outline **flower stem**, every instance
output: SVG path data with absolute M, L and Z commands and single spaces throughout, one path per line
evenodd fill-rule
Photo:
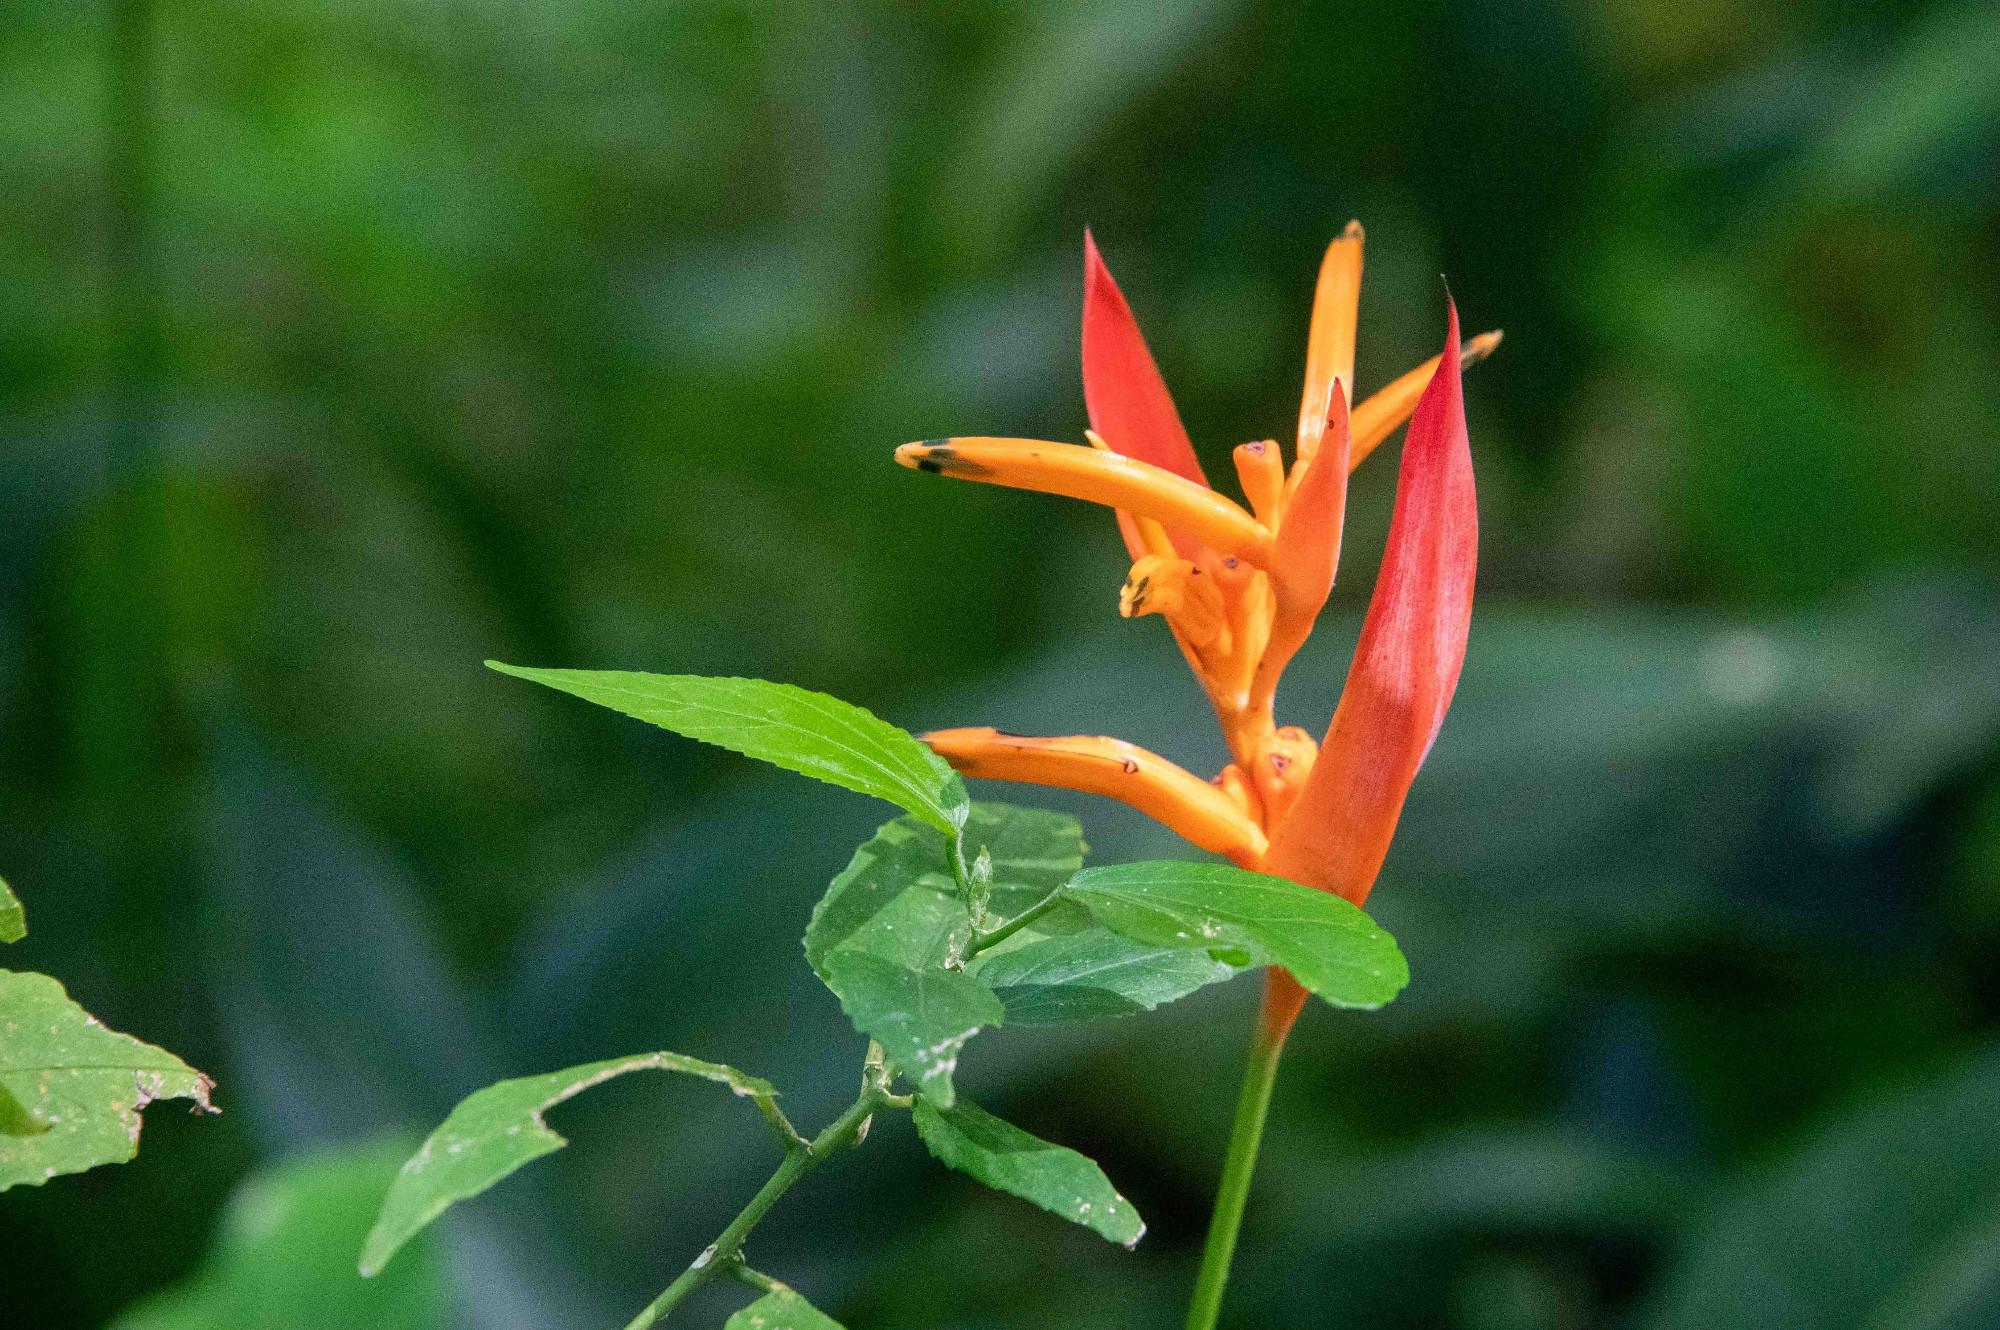
M 808 1143 L 790 1149 L 769 1180 L 708 1248 L 627 1326 L 625 1330 L 646 1330 L 712 1277 L 741 1267 L 741 1244 L 775 1202 L 803 1176 L 843 1147 L 858 1144 L 873 1113 L 887 1101 L 885 1078 L 870 1071 L 858 1098 L 831 1124 Z
M 1187 1330 L 1215 1330 L 1245 1210 L 1281 1055 L 1288 1033 L 1304 999 L 1304 991 L 1287 972 L 1274 968 L 1268 971 L 1264 1004 L 1250 1047 L 1221 1181 L 1186 1322 Z

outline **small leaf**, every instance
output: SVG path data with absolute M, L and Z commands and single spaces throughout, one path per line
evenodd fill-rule
M 26 934 L 25 912 L 22 906 L 5 881 L 0 878 L 0 943 L 14 943 L 22 939 Z
M 1095 1163 L 1075 1151 L 1046 1142 L 968 1102 L 943 1107 L 922 1096 L 914 1104 L 913 1117 L 920 1135 L 933 1155 L 948 1166 L 998 1190 L 1008 1192 L 1130 1248 L 1142 1238 L 1146 1227 L 1128 1201 L 1118 1193 Z
M 768 1102 L 776 1093 L 769 1083 L 727 1067 L 667 1052 L 660 1052 L 588 1063 L 561 1071 L 503 1081 L 478 1091 L 462 1101 L 401 1168 L 363 1245 L 359 1269 L 364 1276 L 378 1273 L 402 1245 L 455 1202 L 478 1195 L 522 1166 L 566 1146 L 567 1140 L 547 1126 L 542 1115 L 550 1108 L 602 1082 L 633 1071 L 658 1069 L 695 1075 L 730 1086 L 739 1095 Z
M 155 1099 L 192 1098 L 207 1112 L 213 1082 L 166 1051 L 106 1028 L 70 999 L 59 982 L 44 975 L 0 970 L 0 1097 L 0 1120 L 9 1125 L 0 1132 L 0 1191 L 18 1184 L 38 1185 L 59 1174 L 79 1172 L 102 1164 L 126 1162 L 137 1154 L 142 1110 Z
M 1182 998 L 1202 987 L 1232 978 L 1240 971 L 1200 950 L 1155 946 L 1128 939 L 1098 924 L 1078 933 L 1051 937 L 1032 936 L 1019 946 L 1016 938 L 977 957 L 970 970 L 1001 999 L 1010 1025 L 1036 1026 L 1131 1015 Z
M 960 971 L 942 968 L 912 969 L 868 952 L 842 947 L 826 956 L 825 976 L 857 1030 L 879 1041 L 892 1064 L 916 1082 L 924 1093 L 946 1107 L 955 1101 L 952 1078 L 961 1048 L 981 1027 L 1001 1025 L 1005 1012 L 999 1000 L 984 984 Z
M 1276 964 L 1290 971 L 1307 989 L 1336 1006 L 1375 1009 L 1391 1001 L 1408 981 L 1408 967 L 1393 938 L 1356 907 L 1340 897 L 1283 879 L 1222 865 L 1153 861 L 1088 869 L 1073 878 L 1069 892 L 1107 927 L 1135 941 L 1157 946 L 1196 949 L 1259 965 Z
M 845 1330 L 840 1324 L 816 1309 L 804 1298 L 789 1288 L 780 1288 L 770 1292 L 733 1314 L 725 1324 L 724 1330 Z
M 862 708 L 821 693 L 763 680 L 609 671 L 530 669 L 488 661 L 494 670 L 546 685 L 682 735 L 897 804 L 948 836 L 966 817 L 967 799 L 961 777 L 919 740 Z

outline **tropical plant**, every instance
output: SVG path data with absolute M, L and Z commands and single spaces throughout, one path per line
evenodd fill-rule
M 1214 1324 L 1283 1041 L 1309 994 L 1340 1007 L 1378 1009 L 1408 982 L 1397 945 L 1361 911 L 1410 784 L 1441 724 L 1463 659 L 1477 546 L 1470 457 L 1459 384 L 1462 356 L 1454 307 L 1443 353 L 1348 414 L 1362 239 L 1357 223 L 1332 244 L 1322 268 L 1296 458 L 1288 473 L 1274 442 L 1246 445 L 1236 453 L 1250 512 L 1209 491 L 1134 319 L 1087 235 L 1084 340 L 1089 446 L 958 437 L 902 447 L 897 460 L 922 470 L 1090 498 L 1114 506 L 1136 563 L 1119 599 L 1124 615 L 1163 614 L 1214 703 L 1235 760 L 1212 785 L 1150 753 L 1108 738 L 1027 739 L 984 728 L 914 736 L 829 695 L 761 680 L 492 666 L 659 726 L 904 808 L 859 848 L 814 910 L 803 940 L 807 960 L 867 1042 L 855 1101 L 815 1135 L 798 1130 L 766 1079 L 677 1052 L 646 1052 L 500 1082 L 465 1099 L 402 1168 L 362 1249 L 361 1271 L 373 1275 L 440 1213 L 566 1143 L 542 1115 L 584 1090 L 632 1071 L 665 1070 L 712 1080 L 754 1104 L 782 1152 L 766 1184 L 627 1329 L 643 1330 L 719 1274 L 742 1281 L 761 1295 L 730 1320 L 732 1330 L 833 1325 L 786 1284 L 746 1262 L 743 1242 L 782 1195 L 831 1156 L 862 1143 L 877 1112 L 903 1109 L 940 1162 L 1131 1247 L 1145 1224 L 1092 1160 L 1017 1128 L 959 1097 L 952 1079 L 968 1041 L 983 1028 L 1112 1018 L 1154 1008 L 1253 967 L 1268 970 L 1267 990 L 1190 1326 Z M 1324 746 L 1272 718 L 1277 677 L 1306 638 L 1333 585 L 1348 470 L 1404 420 L 1411 419 L 1389 549 L 1352 674 Z M 1085 868 L 1081 826 L 1061 813 L 970 801 L 959 773 L 1093 790 L 1131 803 L 1233 865 L 1155 861 Z

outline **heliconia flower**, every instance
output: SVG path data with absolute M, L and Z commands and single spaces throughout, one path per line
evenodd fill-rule
M 924 737 L 953 767 L 968 775 L 1066 787 L 1115 797 L 1145 812 L 1200 848 L 1362 902 L 1375 882 L 1412 781 L 1437 735 L 1457 682 L 1467 641 L 1477 548 L 1477 512 L 1460 373 L 1499 344 L 1498 331 L 1461 343 L 1456 307 L 1450 307 L 1444 352 L 1359 404 L 1350 406 L 1364 236 L 1355 222 L 1326 251 L 1316 293 L 1294 459 L 1288 471 L 1275 441 L 1244 444 L 1233 455 L 1247 508 L 1211 489 L 1131 310 L 1086 231 L 1082 348 L 1088 445 L 963 436 L 904 445 L 896 460 L 919 470 L 1083 499 L 1113 507 L 1134 566 L 1119 594 L 1121 615 L 1164 617 L 1216 710 L 1233 761 L 1211 782 L 1123 741 L 1095 736 L 1028 738 L 981 727 L 940 731 Z M 1409 423 L 1386 552 L 1344 691 L 1324 740 L 1275 721 L 1275 694 L 1281 673 L 1305 641 L 1335 582 L 1349 473 L 1406 419 Z

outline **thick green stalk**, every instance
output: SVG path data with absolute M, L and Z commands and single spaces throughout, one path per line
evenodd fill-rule
M 1201 1264 L 1186 1321 L 1187 1330 L 1215 1330 L 1247 1202 L 1282 1050 L 1298 1007 L 1287 990 L 1297 988 L 1289 976 L 1273 970 L 1264 1008 L 1251 1042 L 1220 1185 L 1210 1223 Z
M 705 1251 L 627 1326 L 626 1330 L 646 1330 L 712 1277 L 741 1265 L 740 1254 L 743 1242 L 775 1202 L 803 1176 L 846 1145 L 858 1144 L 873 1113 L 890 1101 L 883 1077 L 873 1066 L 856 1101 L 808 1144 L 791 1148 L 769 1180 Z

